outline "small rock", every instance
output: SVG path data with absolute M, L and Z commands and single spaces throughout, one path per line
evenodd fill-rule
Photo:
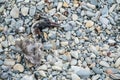
M 4 10 L 5 6 L 4 5 L 0 7 L 0 12 L 1 14 Z
M 89 8 L 94 9 L 96 8 L 95 5 L 88 3 L 86 4 Z
M 2 62 L 4 61 L 0 60 L 0 66 L 4 63 Z
M 120 4 L 120 0 L 116 0 L 118 4 L 119 2 Z
M 19 31 L 20 33 L 25 32 L 25 27 L 19 27 Z
M 57 7 L 57 11 L 62 7 L 63 3 L 64 2 L 59 2 Z
M 67 46 L 68 45 L 68 41 L 63 41 L 62 43 L 61 41 L 61 46 Z
M 4 3 L 6 1 L 4 0 L 0 0 L 0 3 Z
M 0 53 L 4 52 L 4 51 L 1 47 L 0 49 Z
M 39 71 L 39 72 L 42 77 L 46 77 L 46 75 L 44 71 Z
M 113 4 L 111 8 L 110 6 L 109 13 L 113 12 L 113 11 L 117 5 L 118 4 Z
M 31 6 L 29 12 L 30 15 L 33 16 L 34 16 L 36 11 L 36 7 L 35 6 Z
M 45 43 L 44 45 L 44 49 L 47 50 L 51 49 L 53 46 L 53 45 L 49 43 Z
M 118 58 L 115 63 L 115 67 L 119 67 L 120 65 L 120 58 Z
M 63 5 L 63 7 L 68 8 L 66 7 L 70 7 L 69 6 L 67 2 L 64 2 Z
M 105 61 L 100 61 L 100 63 L 98 63 L 102 66 L 106 67 L 110 67 L 110 65 Z
M 19 10 L 16 5 L 11 11 L 10 14 L 13 18 L 19 18 Z
M 73 21 L 76 21 L 78 18 L 77 14 L 72 14 L 72 17 Z
M 76 51 L 71 51 L 70 54 L 71 52 L 71 56 L 77 59 L 80 58 L 78 56 L 78 52 Z
M 9 35 L 8 38 L 9 45 L 15 45 L 15 40 L 13 36 L 11 35 Z
M 108 25 L 109 21 L 107 18 L 100 17 L 100 22 L 104 25 Z
M 76 37 L 75 36 L 74 40 L 77 45 L 79 43 L 79 39 Z
M 117 42 L 115 40 L 111 39 L 109 39 L 108 42 L 108 44 L 112 45 L 113 43 L 113 45 Z
M 110 77 L 114 80 L 120 80 L 120 74 L 111 74 Z
M 81 80 L 79 76 L 78 75 L 73 73 L 71 76 L 72 80 Z
M 55 70 L 61 71 L 63 69 L 61 67 L 57 66 L 52 66 L 52 69 Z
M 15 61 L 11 59 L 5 59 L 4 64 L 5 65 L 9 66 L 13 66 L 15 63 Z
M 79 68 L 81 69 L 77 72 L 77 76 L 78 75 L 82 78 L 88 78 L 91 74 L 91 73 L 89 69 Z
M 40 68 L 39 66 L 37 70 L 47 70 L 48 69 L 47 65 L 41 65 Z
M 34 80 L 35 79 L 33 75 L 27 75 L 23 76 L 20 80 Z
M 13 68 L 14 70 L 18 70 L 19 72 L 23 72 L 24 70 L 24 66 L 20 64 L 15 64 Z
M 27 16 L 28 14 L 28 12 L 29 8 L 27 7 L 23 7 L 22 9 L 21 7 L 21 12 L 23 16 Z
M 54 15 L 56 12 L 56 8 L 54 8 L 50 10 L 49 11 L 48 13 L 51 15 Z
M 0 77 L 1 78 L 5 80 L 8 78 L 8 73 L 5 72 L 1 74 Z
M 103 72 L 104 71 L 96 67 L 93 67 L 92 70 L 97 74 L 102 74 Z
M 71 39 L 71 32 L 69 31 L 67 32 L 66 33 L 66 38 L 67 40 Z
M 72 59 L 71 62 L 72 67 L 73 66 L 77 64 L 77 60 L 76 59 Z
M 78 66 L 71 66 L 71 70 L 75 73 L 77 73 L 81 68 Z
M 6 48 L 8 47 L 8 41 L 6 40 L 7 41 L 3 41 L 2 40 L 1 45 Z
M 93 76 L 92 75 L 92 80 L 98 80 L 100 77 L 100 75 L 98 74 Z
M 90 20 L 86 22 L 85 26 L 89 28 L 93 26 L 94 24 L 94 22 Z

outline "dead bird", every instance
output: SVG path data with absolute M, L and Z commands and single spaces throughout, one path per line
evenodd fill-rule
M 44 42 L 44 39 L 42 30 L 46 28 L 58 27 L 60 25 L 57 23 L 53 22 L 48 19 L 44 17 L 39 17 L 39 20 L 37 17 L 36 21 L 32 24 L 31 30 L 34 37 L 34 38 L 38 38 L 38 39 L 42 38 L 42 42 Z

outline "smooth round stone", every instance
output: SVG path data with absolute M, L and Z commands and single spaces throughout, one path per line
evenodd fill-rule
M 77 76 L 78 75 L 82 78 L 88 78 L 91 74 L 91 73 L 89 69 L 79 68 L 81 69 L 77 72 Z
M 77 60 L 76 59 L 72 59 L 71 62 L 72 67 L 73 66 L 77 64 Z
M 45 71 L 39 71 L 39 73 L 42 77 L 46 77 Z
M 78 52 L 76 51 L 71 51 L 70 54 L 71 52 L 71 56 L 77 59 L 78 59 L 79 55 L 78 57 Z
M 75 22 L 78 18 L 77 14 L 72 14 L 72 18 Z
M 27 16 L 28 14 L 28 12 L 29 8 L 27 7 L 22 7 L 21 10 L 21 12 L 23 16 Z
M 24 66 L 20 64 L 15 64 L 13 68 L 15 70 L 20 71 L 18 72 L 23 72 L 24 70 Z
M 7 79 L 8 77 L 8 73 L 4 72 L 5 73 L 2 73 L 0 77 L 3 79 Z
M 2 62 L 4 61 L 0 60 L 0 66 L 4 63 Z
M 89 28 L 93 26 L 94 24 L 94 22 L 90 20 L 86 22 L 85 26 Z
M 9 66 L 13 66 L 15 64 L 15 60 L 9 59 L 5 59 L 4 64 L 5 65 Z
M 81 80 L 79 76 L 78 75 L 73 73 L 72 75 L 71 73 L 71 76 L 72 80 Z
M 104 71 L 99 68 L 95 67 L 93 67 L 92 70 L 97 74 L 102 74 L 103 72 Z
M 52 66 L 52 69 L 55 70 L 61 71 L 63 69 L 61 67 L 57 66 Z
M 110 67 L 110 65 L 105 61 L 100 61 L 100 63 L 98 63 L 102 66 L 106 67 Z
M 120 65 L 120 58 L 118 58 L 115 63 L 115 67 L 119 67 Z
M 17 7 L 16 5 L 14 8 L 13 7 L 10 13 L 10 15 L 14 18 L 19 18 L 19 9 Z
M 58 2 L 57 10 L 58 10 L 62 7 L 63 3 L 64 2 Z

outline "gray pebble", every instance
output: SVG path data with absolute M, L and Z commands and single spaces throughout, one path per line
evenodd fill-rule
M 6 48 L 8 47 L 8 41 L 6 40 L 7 41 L 3 41 L 2 40 L 1 45 Z
M 85 69 L 83 68 L 79 68 L 81 69 L 77 72 L 77 76 L 78 75 L 82 78 L 88 78 L 91 74 L 90 70 Z
M 34 16 L 36 11 L 36 7 L 35 6 L 31 6 L 29 12 L 30 16 Z
M 0 66 L 4 63 L 2 62 L 4 61 L 0 60 Z
M 53 46 L 53 45 L 49 43 L 47 44 L 48 43 L 44 44 L 44 49 L 47 50 L 51 49 Z
M 97 74 L 102 74 L 103 72 L 103 70 L 99 68 L 95 67 L 93 67 L 92 70 Z
M 9 67 L 4 65 L 2 65 L 1 68 L 4 72 L 7 72 L 9 69 Z
M 5 72 L 1 74 L 1 78 L 3 79 L 7 79 L 8 77 L 8 73 Z

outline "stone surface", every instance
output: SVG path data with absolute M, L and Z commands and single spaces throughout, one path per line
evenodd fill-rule
M 102 66 L 106 67 L 110 67 L 110 65 L 105 61 L 100 61 L 100 63 L 98 63 Z
M 9 66 L 13 66 L 15 64 L 15 60 L 9 59 L 5 59 L 4 64 L 5 65 Z
M 94 22 L 90 20 L 86 22 L 85 26 L 89 28 L 93 26 L 94 24 Z
M 72 14 L 72 17 L 73 21 L 76 21 L 78 18 L 77 14 Z
M 120 65 L 120 58 L 118 58 L 115 63 L 115 67 L 119 67 Z
M 27 16 L 28 14 L 28 12 L 29 8 L 27 7 L 22 7 L 21 10 L 21 12 L 23 16 Z
M 81 80 L 79 76 L 78 75 L 73 73 L 71 76 L 72 80 Z
M 17 6 L 13 7 L 10 13 L 10 15 L 14 18 L 19 18 L 19 10 Z
M 15 70 L 20 71 L 18 72 L 23 72 L 24 70 L 24 66 L 20 64 L 15 64 L 13 68 Z

